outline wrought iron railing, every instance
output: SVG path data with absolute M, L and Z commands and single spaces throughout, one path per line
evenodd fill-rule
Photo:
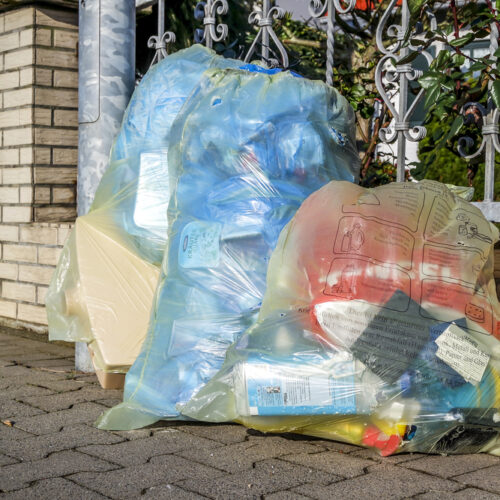
M 416 85 L 421 72 L 410 63 L 397 64 L 414 51 L 418 51 L 430 64 L 434 58 L 430 52 L 421 50 L 411 42 L 420 34 L 414 28 L 409 37 L 410 15 L 407 0 L 391 0 L 379 23 L 376 34 L 377 48 L 383 54 L 375 70 L 375 80 L 377 91 L 393 117 L 389 126 L 380 130 L 380 139 L 383 144 L 397 143 L 395 159 L 397 167 L 397 181 L 405 181 L 409 164 L 407 157 L 407 147 L 410 142 L 420 142 L 426 135 L 426 128 L 421 124 L 413 124 L 416 111 L 424 95 L 424 89 L 420 90 L 410 105 L 408 100 L 409 84 Z M 459 152 L 467 161 L 484 155 L 485 167 L 485 181 L 484 202 L 475 203 L 491 221 L 500 222 L 500 202 L 495 202 L 494 184 L 495 180 L 495 152 L 500 153 L 499 127 L 500 113 L 490 97 L 486 108 L 477 103 L 468 103 L 463 110 L 464 114 L 470 106 L 475 106 L 482 115 L 482 142 L 474 154 L 467 151 L 475 145 L 473 139 L 466 137 L 459 139 Z M 269 66 L 289 67 L 287 51 L 273 29 L 273 21 L 283 17 L 285 11 L 274 4 L 274 0 L 261 0 L 261 7 L 254 9 L 249 18 L 249 23 L 258 26 L 259 30 L 244 60 L 260 59 Z M 222 22 L 222 17 L 229 12 L 228 0 L 202 0 L 197 4 L 194 15 L 204 25 L 194 33 L 195 41 L 211 48 L 215 42 L 225 41 L 229 34 L 228 26 Z M 312 17 L 326 21 L 327 43 L 327 59 L 325 81 L 331 85 L 333 80 L 333 68 L 335 52 L 334 35 L 336 28 L 335 15 L 347 15 L 355 8 L 356 0 L 304 0 Z M 137 0 L 138 4 L 158 4 L 158 34 L 149 39 L 148 46 L 156 50 L 154 62 L 161 60 L 167 53 L 167 44 L 175 40 L 175 34 L 164 29 L 165 0 Z M 492 22 L 491 29 L 490 50 L 492 59 L 498 47 L 498 32 L 496 24 Z M 432 27 L 436 23 L 433 13 L 428 10 L 427 14 Z M 395 16 L 400 18 L 399 24 L 388 24 Z M 388 87 L 397 90 L 390 93 Z

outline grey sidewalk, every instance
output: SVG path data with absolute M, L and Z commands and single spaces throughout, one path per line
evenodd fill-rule
M 104 391 L 97 384 L 96 377 L 73 373 L 73 352 L 71 348 L 0 333 L 0 499 L 47 498 L 118 498 L 205 498 L 326 499 L 401 498 L 444 499 L 449 498 L 500 499 L 500 458 L 484 455 L 446 457 L 417 455 L 401 455 L 384 459 L 367 450 L 334 442 L 294 436 L 265 436 L 236 425 L 211 425 L 184 423 L 163 423 L 152 428 L 128 432 L 104 432 L 96 429 L 91 425 L 101 412 L 121 399 L 121 391 Z

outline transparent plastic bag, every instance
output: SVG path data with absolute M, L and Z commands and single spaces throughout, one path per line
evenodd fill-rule
M 437 453 L 499 452 L 500 407 L 500 310 L 493 279 L 493 247 L 499 231 L 474 207 L 437 182 L 425 181 L 418 183 L 392 184 L 368 190 L 345 182 L 332 182 L 309 197 L 282 233 L 269 264 L 266 293 L 257 323 L 229 348 L 223 368 L 181 409 L 183 416 L 211 422 L 236 421 L 265 432 L 296 432 L 376 448 L 383 456 L 406 451 Z
M 239 67 L 242 63 L 219 56 L 209 49 L 198 45 L 173 54 L 151 68 L 144 77 L 133 94 L 111 152 L 110 161 L 97 190 L 90 212 L 77 220 L 71 236 L 65 246 L 47 294 L 46 303 L 50 340 L 79 341 L 88 342 L 97 372 L 125 373 L 137 356 L 146 333 L 150 311 L 160 272 L 160 266 L 167 238 L 167 210 L 170 193 L 168 160 L 167 156 L 171 126 L 179 111 L 206 69 L 216 67 Z
M 268 74 L 264 71 L 254 72 L 250 71 L 208 70 L 174 122 L 168 160 L 172 178 L 177 179 L 169 207 L 169 239 L 147 337 L 140 355 L 126 376 L 124 403 L 109 411 L 98 423 L 101 428 L 124 429 L 144 426 L 162 418 L 180 418 L 179 409 L 222 365 L 226 349 L 255 321 L 264 292 L 267 263 L 281 230 L 309 194 L 332 179 L 357 180 L 359 161 L 355 145 L 354 113 L 344 98 L 323 83 L 295 77 L 288 72 Z

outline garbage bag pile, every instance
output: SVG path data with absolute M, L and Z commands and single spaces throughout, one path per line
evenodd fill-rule
M 46 297 L 51 340 L 87 341 L 99 379 L 104 387 L 120 386 L 110 376 L 127 372 L 123 403 L 107 411 L 96 424 L 102 429 L 136 429 L 166 418 L 219 422 L 234 421 L 265 432 L 293 432 L 347 442 L 379 450 L 383 456 L 406 451 L 440 453 L 500 452 L 500 309 L 493 278 L 493 248 L 499 233 L 465 198 L 471 194 L 436 182 L 398 183 L 367 190 L 355 184 L 360 166 L 355 144 L 354 114 L 346 100 L 331 87 L 295 75 L 217 56 L 210 50 L 197 45 L 168 57 L 150 70 L 134 92 L 89 215 L 78 218 Z
M 265 289 L 265 279 L 268 261 L 281 231 L 308 195 L 332 179 L 356 181 L 359 163 L 355 142 L 354 113 L 344 98 L 325 84 L 297 77 L 288 72 L 267 71 L 250 65 L 241 70 L 208 69 L 175 119 L 171 132 L 168 158 L 172 184 L 168 216 L 169 226 L 168 241 L 148 332 L 142 351 L 126 377 L 124 402 L 107 413 L 99 422 L 100 428 L 127 429 L 144 426 L 163 418 L 183 418 L 178 409 L 211 378 L 222 365 L 226 350 L 256 319 Z
M 392 184 L 368 190 L 346 182 L 331 182 L 309 197 L 282 233 L 268 266 L 267 289 L 257 322 L 228 349 L 224 366 L 181 410 L 183 416 L 210 422 L 235 421 L 264 432 L 296 432 L 375 448 L 384 456 L 403 451 L 452 454 L 485 451 L 500 454 L 500 310 L 493 278 L 493 245 L 498 239 L 498 231 L 478 210 L 437 182 L 425 181 L 418 183 Z
M 168 142 L 173 121 L 205 70 L 216 67 L 235 68 L 241 66 L 241 62 L 224 58 L 198 45 L 168 57 L 150 70 L 135 90 L 114 143 L 109 164 L 99 185 L 89 214 L 78 218 L 69 240 L 65 246 L 46 298 L 50 340 L 87 342 L 101 383 L 106 388 L 123 386 L 123 375 L 137 357 L 146 334 L 150 311 L 156 288 L 167 237 L 167 210 L 169 195 Z M 123 374 L 118 379 L 113 374 Z

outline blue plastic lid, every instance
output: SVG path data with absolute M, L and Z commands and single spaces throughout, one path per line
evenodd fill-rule
M 272 75 L 279 73 L 283 71 L 281 68 L 273 68 L 269 69 L 255 64 L 246 64 L 242 66 L 241 65 L 239 69 L 245 70 L 251 72 L 262 73 Z M 295 77 L 301 78 L 305 78 L 303 76 L 295 72 L 291 71 L 290 70 L 290 74 L 291 74 Z

